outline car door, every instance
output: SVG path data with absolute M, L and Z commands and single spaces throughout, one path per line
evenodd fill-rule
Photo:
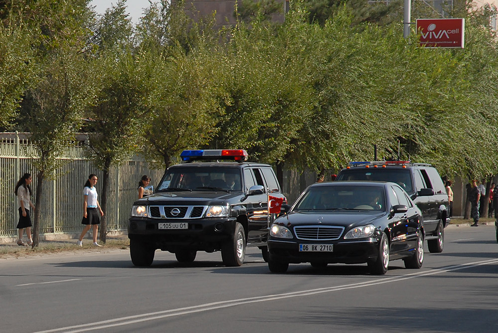
M 409 209 L 402 217 L 402 224 L 405 225 L 406 230 L 403 232 L 406 234 L 404 246 L 400 247 L 400 251 L 412 249 L 412 248 L 416 247 L 418 239 L 417 234 L 419 227 L 419 216 L 414 208 L 414 205 L 407 195 L 401 188 L 397 186 L 392 186 L 400 205 L 404 205 Z
M 245 191 L 247 193 L 251 186 L 258 185 L 262 185 L 265 191 L 261 194 L 247 196 L 244 202 L 247 212 L 248 226 L 247 241 L 252 244 L 266 242 L 268 231 L 268 223 L 269 219 L 267 203 L 268 196 L 267 191 L 267 186 L 264 181 L 262 174 L 259 168 L 250 167 L 252 168 L 244 168 L 244 175 Z
M 391 214 L 390 219 L 389 225 L 391 230 L 391 246 L 390 250 L 393 255 L 407 250 L 409 246 L 407 242 L 408 232 L 408 216 L 406 212 L 397 213 Z M 390 206 L 392 208 L 396 205 L 405 205 L 408 207 L 407 202 L 400 187 L 396 185 L 393 185 L 388 187 Z

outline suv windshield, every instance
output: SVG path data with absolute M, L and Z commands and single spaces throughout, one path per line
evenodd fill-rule
M 157 191 L 179 191 L 183 190 L 187 191 L 194 190 L 215 190 L 238 191 L 242 191 L 240 169 L 217 167 L 186 167 L 184 168 L 172 168 L 168 170 L 158 186 Z
M 386 181 L 396 183 L 399 185 L 409 194 L 413 193 L 412 182 L 411 174 L 409 170 L 405 169 L 385 168 L 387 169 L 360 168 L 362 169 L 349 169 L 341 171 L 337 179 L 339 181 L 346 181 L 350 180 L 359 181 Z
M 380 186 L 346 186 L 322 186 L 309 188 L 294 209 L 294 211 L 313 211 L 336 210 L 366 210 L 385 211 L 385 201 L 384 188 Z

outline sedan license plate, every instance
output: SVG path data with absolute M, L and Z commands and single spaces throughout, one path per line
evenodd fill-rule
M 299 251 L 302 252 L 333 252 L 333 244 L 300 244 L 299 247 Z
M 158 223 L 158 229 L 188 229 L 188 223 Z

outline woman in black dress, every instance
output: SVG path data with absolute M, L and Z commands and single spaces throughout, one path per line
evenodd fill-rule
M 19 234 L 19 238 L 17 244 L 21 246 L 32 245 L 31 229 L 32 225 L 30 217 L 30 207 L 35 211 L 35 206 L 31 203 L 30 197 L 32 193 L 30 185 L 32 181 L 32 177 L 29 173 L 25 173 L 17 183 L 15 189 L 15 194 L 18 198 L 19 204 L 19 221 L 17 226 Z M 24 229 L 26 229 L 26 234 L 28 238 L 27 244 L 22 240 Z

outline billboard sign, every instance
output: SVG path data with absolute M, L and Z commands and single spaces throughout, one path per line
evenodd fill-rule
M 417 31 L 420 35 L 419 45 L 426 47 L 462 48 L 464 48 L 464 39 L 465 19 L 461 18 L 452 18 L 448 19 L 417 19 L 416 21 Z

